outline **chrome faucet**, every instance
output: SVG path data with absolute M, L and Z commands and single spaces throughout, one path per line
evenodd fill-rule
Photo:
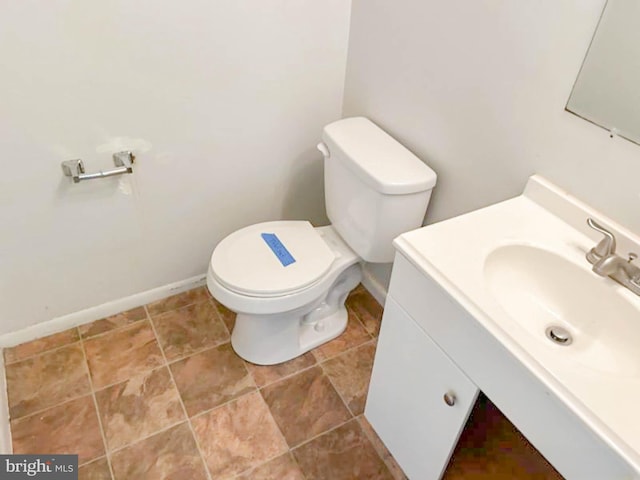
M 609 231 L 600 225 L 591 218 L 587 218 L 587 222 L 588 226 L 603 234 L 604 238 L 593 248 L 586 254 L 586 258 L 589 263 L 593 265 L 592 270 L 598 275 L 604 277 L 608 277 L 640 296 L 640 268 L 631 262 L 637 258 L 637 254 L 633 253 L 629 253 L 626 260 L 616 254 L 616 243 L 615 236 Z

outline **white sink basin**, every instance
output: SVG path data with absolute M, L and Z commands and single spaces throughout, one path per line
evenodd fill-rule
M 517 323 L 533 336 L 551 348 L 559 349 L 569 359 L 594 370 L 609 374 L 633 376 L 640 372 L 640 356 L 638 350 L 640 343 L 640 311 L 623 296 L 610 280 L 599 277 L 586 267 L 577 265 L 553 252 L 532 246 L 515 244 L 498 247 L 487 256 L 484 267 L 484 274 L 491 292 L 512 321 Z M 558 326 L 569 332 L 570 339 L 568 344 L 553 341 L 545 332 Z

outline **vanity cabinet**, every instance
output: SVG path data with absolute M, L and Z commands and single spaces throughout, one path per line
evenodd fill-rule
M 392 297 L 387 297 L 365 413 L 366 417 L 410 478 L 427 480 L 440 478 L 449 460 L 452 450 L 451 446 L 455 445 L 478 395 L 479 390 L 455 365 L 429 337 L 419 325 L 404 311 Z
M 638 480 L 640 476 L 622 457 L 611 442 L 599 435 L 542 381 L 514 356 L 443 288 L 442 284 L 414 265 L 409 259 L 398 253 L 395 260 L 374 363 L 365 415 L 382 440 L 411 480 L 436 480 L 441 477 L 480 389 L 567 480 Z M 447 392 L 455 394 L 456 400 L 453 406 L 448 406 L 443 397 Z

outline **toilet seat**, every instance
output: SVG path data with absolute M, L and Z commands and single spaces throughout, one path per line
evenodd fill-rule
M 217 245 L 212 255 L 210 269 L 215 279 L 228 289 L 239 294 L 256 297 L 271 297 L 291 294 L 307 288 L 316 283 L 328 272 L 337 256 L 318 232 L 308 221 L 275 221 L 252 225 L 239 230 L 229 235 Z

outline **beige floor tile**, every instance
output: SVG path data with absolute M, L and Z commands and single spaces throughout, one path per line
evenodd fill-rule
M 348 308 L 348 324 L 346 330 L 338 337 L 333 340 L 318 347 L 312 351 L 314 355 L 319 362 L 335 356 L 345 351 L 368 341 L 372 338 L 351 310 Z
M 168 360 L 171 361 L 194 353 L 203 349 L 216 346 L 229 340 L 229 334 L 217 313 L 211 301 L 207 299 L 206 301 L 194 304 L 156 316 L 152 320 L 159 338 L 160 344 Z
M 90 385 L 83 353 L 80 343 L 76 343 L 15 363 L 6 366 L 8 399 L 11 418 L 15 419 L 61 403 L 80 396 L 90 392 Z
M 8 364 L 22 360 L 37 354 L 45 352 L 59 347 L 70 344 L 79 340 L 78 329 L 72 328 L 65 331 L 44 337 L 30 342 L 24 343 L 14 347 L 5 348 L 3 352 L 4 354 L 5 363 Z
M 87 463 L 92 460 L 105 455 L 104 446 L 93 399 L 90 394 L 27 417 L 11 421 L 12 438 L 14 453 L 19 454 L 40 454 L 44 453 L 67 454 L 79 454 L 79 464 Z
M 206 480 L 207 476 L 203 462 L 199 454 L 195 441 L 187 424 L 184 423 L 115 452 L 111 458 L 115 480 Z
M 237 480 L 306 480 L 300 468 L 292 457 L 290 453 L 286 453 L 264 464 L 237 477 Z
M 307 480 L 352 480 L 356 479 L 379 480 L 394 480 L 384 463 L 380 458 L 355 419 L 293 450 L 293 455 L 300 466 Z
M 383 313 L 383 308 L 371 294 L 360 284 L 356 289 L 351 292 L 347 300 L 346 304 L 356 315 L 370 334 L 377 336 L 379 332 Z
M 185 420 L 184 414 L 177 391 L 174 385 L 167 367 L 163 367 L 132 378 L 126 381 L 96 392 L 96 399 L 107 443 L 109 449 L 114 450 L 139 440 L 170 426 Z
M 225 478 L 233 476 L 255 467 L 274 457 L 285 453 L 288 448 L 261 396 L 257 392 L 248 394 L 218 408 L 192 419 L 193 427 L 211 474 L 213 478 Z
M 253 379 L 247 370 L 244 363 L 233 351 L 229 343 L 195 354 L 170 365 L 179 391 L 189 416 L 192 416 L 220 405 L 251 391 L 256 389 Z
M 225 306 L 221 304 L 214 299 L 213 300 L 214 304 L 217 310 L 220 317 L 223 321 L 227 328 L 229 332 L 232 332 L 234 325 L 235 325 L 236 313 L 230 310 Z
M 80 467 L 78 471 L 78 480 L 112 480 L 111 474 L 106 457 L 103 457 Z
M 86 340 L 84 344 L 94 388 L 99 389 L 105 386 L 118 383 L 153 369 L 163 364 L 164 360 L 149 321 L 140 321 L 128 327 L 123 328 Z
M 138 307 L 133 309 L 92 322 L 78 327 L 81 337 L 85 339 L 122 327 L 129 325 L 138 321 L 146 319 L 147 315 L 144 307 Z
M 310 351 L 303 355 L 286 362 L 280 364 L 267 366 L 256 365 L 249 362 L 245 362 L 247 367 L 251 373 L 257 385 L 261 387 L 275 382 L 316 364 L 316 359 Z
M 202 302 L 208 300 L 210 297 L 205 287 L 201 287 L 165 298 L 147 305 L 150 316 L 154 316 L 192 304 Z
M 346 403 L 353 415 L 357 416 L 363 413 L 375 354 L 375 346 L 373 341 L 367 343 L 346 352 L 323 363 L 322 368 L 329 377 L 333 385 Z
M 394 480 L 408 480 L 401 468 L 386 447 L 375 431 L 364 416 L 363 414 L 357 418 L 363 431 L 372 444 L 378 454 L 384 462 L 391 473 Z
M 264 388 L 261 392 L 276 421 L 291 448 L 348 420 L 351 416 L 341 399 L 320 367 L 314 367 Z

